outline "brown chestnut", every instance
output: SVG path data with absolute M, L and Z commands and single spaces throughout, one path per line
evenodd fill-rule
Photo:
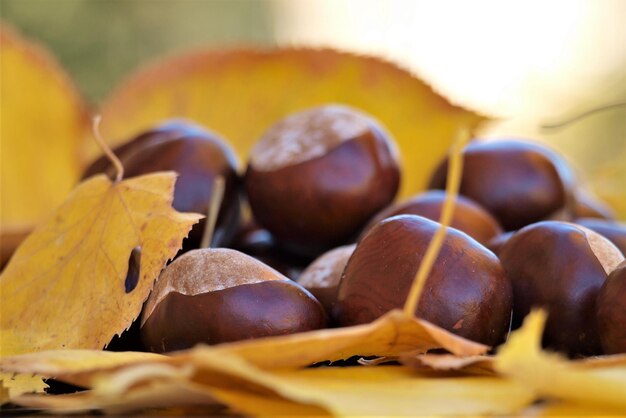
M 500 253 L 500 260 L 513 286 L 514 302 L 514 327 L 518 326 L 533 307 L 541 307 L 547 309 L 548 315 L 544 337 L 544 344 L 548 347 L 565 352 L 572 356 L 601 354 L 601 349 L 595 320 L 596 302 L 597 294 L 607 276 L 623 259 L 621 252 L 608 240 L 595 232 L 575 224 L 557 221 L 545 221 L 525 227 L 514 234 L 503 247 Z
M 227 249 L 201 249 L 188 252 L 165 268 L 144 307 L 141 325 L 141 334 L 145 345 L 150 351 L 163 352 L 188 348 L 198 343 L 213 344 L 256 338 L 289 334 L 322 328 L 326 325 L 326 316 L 320 303 L 305 289 L 259 261 L 235 250 Z
M 299 283 L 313 294 L 320 302 L 329 316 L 332 316 L 332 307 L 336 300 L 337 290 L 342 274 L 349 259 L 356 248 L 356 244 L 352 244 L 333 249 L 321 255 L 308 266 L 302 273 L 298 280 Z
M 393 141 L 378 122 L 361 112 L 344 106 L 328 105 L 296 113 L 280 121 L 269 129 L 251 151 L 245 182 L 249 202 L 255 219 L 275 236 L 280 245 L 290 252 L 309 257 L 314 257 L 329 249 L 345 243 L 358 232 L 372 215 L 389 203 L 395 197 L 399 184 L 399 169 L 398 156 Z
M 611 208 L 596 198 L 591 196 L 589 192 L 581 191 L 580 190 L 576 192 L 575 202 L 572 215 L 573 219 L 582 218 L 596 218 L 608 220 L 614 220 L 615 216 Z
M 490 239 L 486 245 L 487 248 L 496 254 L 498 257 L 503 247 L 509 239 L 513 236 L 516 231 L 509 231 L 498 235 Z
M 441 250 L 425 284 L 424 292 L 414 314 L 460 336 L 489 345 L 495 345 L 503 341 L 509 329 L 512 305 L 511 286 L 496 256 L 468 235 L 453 228 L 448 228 Z M 338 323 L 343 326 L 367 323 L 379 317 L 391 309 L 403 307 L 427 247 L 440 224 L 425 218 L 413 215 L 399 215 L 384 220 L 376 225 L 362 237 L 347 264 L 338 289 L 337 300 L 333 313 Z
M 605 220 L 596 218 L 581 218 L 575 220 L 574 223 L 590 229 L 598 233 L 606 238 L 610 241 L 626 256 L 626 224 L 614 221 Z
M 573 174 L 564 159 L 555 152 L 539 144 L 518 140 L 499 140 L 495 141 L 476 141 L 469 144 L 464 151 L 464 165 L 460 189 L 460 193 L 476 201 L 496 217 L 505 230 L 515 230 L 527 225 L 547 218 L 571 205 L 573 201 Z M 447 176 L 447 160 L 444 160 L 436 170 L 430 182 L 430 188 L 439 189 L 445 188 Z
M 611 272 L 602 286 L 599 292 L 597 300 L 597 324 L 602 347 L 605 354 L 609 354 L 626 353 L 626 311 L 626 262 L 622 262 L 618 267 Z
M 252 219 L 244 222 L 240 227 L 229 247 L 253 257 L 278 271 L 290 279 L 296 281 L 302 272 L 310 262 L 310 259 L 289 254 L 277 245 L 276 241 L 270 232 L 262 228 Z
M 228 244 L 236 231 L 239 222 L 240 192 L 240 181 L 237 171 L 238 162 L 234 153 L 224 140 L 194 124 L 178 121 L 174 121 L 157 127 L 141 134 L 129 142 L 118 147 L 114 151 L 124 166 L 126 178 L 158 171 L 172 170 L 180 173 L 175 186 L 173 206 L 178 211 L 206 214 L 211 198 L 216 177 L 221 176 L 224 180 L 224 194 L 212 240 L 212 246 L 223 246 Z M 206 223 L 202 221 L 194 226 L 184 245 L 185 250 L 199 247 Z M 99 158 L 85 172 L 84 177 L 100 172 L 105 172 L 112 177 L 114 169 L 107 159 Z
M 484 245 L 492 238 L 503 232 L 501 227 L 493 216 L 478 204 L 470 199 L 459 195 L 455 201 L 454 215 L 449 225 L 466 233 Z M 365 230 L 384 219 L 393 216 L 403 214 L 410 214 L 422 216 L 435 221 L 439 221 L 446 196 L 445 190 L 432 190 L 417 195 L 412 198 L 388 207 L 373 217 Z

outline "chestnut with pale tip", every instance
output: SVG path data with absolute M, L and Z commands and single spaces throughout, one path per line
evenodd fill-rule
M 466 233 L 484 245 L 492 238 L 502 233 L 502 228 L 494 217 L 477 203 L 467 197 L 456 196 L 454 211 L 450 226 Z M 400 214 L 410 214 L 422 216 L 435 221 L 440 219 L 447 192 L 440 190 L 432 190 L 417 195 L 409 199 L 390 206 L 377 214 L 363 231 L 366 231 L 381 220 Z
M 356 244 L 352 244 L 333 249 L 323 254 L 311 263 L 302 273 L 297 282 L 311 292 L 320 302 L 329 316 L 332 316 L 332 307 L 336 301 L 337 289 L 341 279 L 342 274 L 349 259 L 356 248 Z
M 583 226 L 596 232 L 608 239 L 626 256 L 626 224 L 615 221 L 593 218 L 579 218 L 574 221 L 574 223 Z
M 626 353 L 626 315 L 626 260 L 610 273 L 599 292 L 597 300 L 597 309 L 596 318 L 602 347 L 605 354 L 611 354 Z
M 245 179 L 245 184 L 251 209 L 256 220 L 273 234 L 281 246 L 291 253 L 314 258 L 327 250 L 346 243 L 361 229 L 371 216 L 391 202 L 398 190 L 400 175 L 398 155 L 393 139 L 376 120 L 360 111 L 341 105 L 328 105 L 299 112 L 280 121 L 269 129 L 252 149 Z
M 528 141 L 516 140 L 496 140 L 492 141 L 476 141 L 469 144 L 463 152 L 464 159 L 461 183 L 459 193 L 472 199 L 493 214 L 506 231 L 516 230 L 526 225 L 543 220 L 560 213 L 573 205 L 574 199 L 574 175 L 566 162 L 559 154 L 540 144 Z M 447 181 L 447 160 L 443 160 L 431 178 L 429 189 L 444 189 Z
M 163 352 L 189 348 L 199 343 L 214 344 L 257 338 L 290 334 L 324 328 L 327 320 L 322 306 L 307 290 L 259 261 L 235 250 L 221 248 L 193 250 L 180 257 L 164 269 L 144 307 L 141 323 L 141 333 L 144 344 L 150 351 Z
M 125 170 L 125 177 L 132 177 L 159 171 L 175 171 L 179 174 L 174 191 L 173 207 L 178 211 L 206 214 L 214 189 L 215 179 L 219 177 L 224 178 L 224 192 L 212 242 L 212 246 L 224 246 L 230 243 L 239 223 L 241 182 L 238 172 L 238 163 L 236 155 L 225 140 L 197 125 L 184 121 L 173 121 L 156 127 L 139 135 L 127 143 L 116 148 L 114 152 L 120 160 Z M 202 220 L 193 227 L 189 237 L 184 240 L 184 250 L 199 248 L 206 221 Z M 85 172 L 84 178 L 102 171 L 112 177 L 114 170 L 110 162 L 103 157 L 94 162 Z
M 494 254 L 468 235 L 453 228 L 448 228 L 439 254 L 425 283 L 423 294 L 416 308 L 415 315 L 458 335 L 482 343 L 493 346 L 503 342 L 509 329 L 512 305 L 512 289 L 498 259 Z M 384 220 L 373 227 L 362 237 L 347 264 L 338 288 L 337 299 L 333 312 L 336 321 L 343 327 L 371 322 L 390 310 L 403 307 L 427 247 L 441 224 L 416 215 L 399 215 Z
M 519 326 L 526 315 L 535 307 L 547 309 L 548 314 L 543 341 L 545 346 L 564 352 L 572 356 L 601 354 L 602 350 L 595 319 L 596 303 L 598 292 L 609 274 L 624 258 L 620 251 L 610 241 L 593 231 L 575 224 L 557 221 L 544 221 L 526 227 L 516 232 L 503 247 L 500 253 L 500 260 L 513 286 L 514 304 L 514 327 Z

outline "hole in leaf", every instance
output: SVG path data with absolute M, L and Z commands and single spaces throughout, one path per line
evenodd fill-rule
M 137 246 L 132 250 L 129 258 L 129 262 L 128 271 L 125 281 L 125 289 L 126 293 L 132 292 L 136 287 L 138 283 L 140 270 L 141 246 Z

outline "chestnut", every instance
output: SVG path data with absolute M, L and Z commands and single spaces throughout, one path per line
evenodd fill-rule
M 224 246 L 228 244 L 236 231 L 239 222 L 240 192 L 240 180 L 237 171 L 238 163 L 234 153 L 224 140 L 194 124 L 178 121 L 172 121 L 141 134 L 129 142 L 118 147 L 114 151 L 124 166 L 126 178 L 158 171 L 172 170 L 180 173 L 175 186 L 173 206 L 178 211 L 206 214 L 213 191 L 215 177 L 221 176 L 225 182 L 224 193 L 211 246 Z M 199 248 L 206 222 L 203 220 L 194 226 L 189 236 L 184 243 L 184 250 Z M 87 168 L 84 177 L 103 171 L 112 177 L 114 170 L 108 160 L 100 158 Z
M 596 198 L 591 196 L 589 192 L 581 191 L 577 191 L 576 194 L 572 215 L 573 219 L 582 218 L 596 218 L 608 220 L 614 220 L 615 216 L 611 208 Z
M 289 252 L 307 257 L 316 257 L 324 251 L 345 243 L 357 233 L 371 216 L 391 202 L 398 190 L 400 174 L 398 156 L 393 140 L 378 122 L 361 112 L 341 105 L 328 105 L 299 112 L 280 121 L 270 128 L 252 149 L 245 179 L 245 185 L 254 218 L 275 236 L 279 244 Z
M 478 204 L 470 199 L 459 195 L 455 202 L 454 214 L 450 226 L 466 233 L 484 245 L 492 238 L 503 232 L 501 227 L 493 216 Z M 446 196 L 445 190 L 432 190 L 417 195 L 405 201 L 392 205 L 375 215 L 365 229 L 365 231 L 375 224 L 386 218 L 401 214 L 410 214 L 422 216 L 435 221 L 439 221 Z
M 525 140 L 474 141 L 464 149 L 464 165 L 459 193 L 473 199 L 495 216 L 506 231 L 518 229 L 526 225 L 546 219 L 572 205 L 573 199 L 573 174 L 564 159 L 555 152 L 541 145 Z M 437 189 L 445 188 L 447 176 L 447 160 L 443 160 L 430 180 L 430 188 Z
M 259 261 L 235 250 L 219 248 L 193 250 L 181 256 L 164 269 L 144 307 L 141 323 L 141 337 L 147 349 L 156 352 L 165 352 L 192 347 L 197 343 L 214 344 L 256 338 L 289 334 L 323 328 L 326 324 L 326 316 L 320 303 L 305 289 Z
M 426 281 L 423 294 L 415 311 L 415 315 L 465 338 L 493 346 L 503 341 L 510 326 L 512 303 L 512 289 L 498 259 L 494 254 L 468 235 L 453 228 L 448 228 L 440 252 Z M 427 247 L 441 224 L 416 215 L 399 215 L 384 220 L 373 227 L 362 237 L 347 264 L 338 288 L 337 299 L 333 312 L 336 321 L 343 327 L 370 322 L 392 309 L 403 307 Z
M 595 218 L 582 218 L 574 220 L 574 223 L 583 226 L 596 232 L 603 236 L 613 243 L 625 256 L 626 254 L 626 224 L 615 221 L 606 220 Z
M 609 354 L 626 353 L 626 318 L 626 274 L 626 262 L 622 262 L 618 267 L 611 272 L 602 286 L 598 294 L 597 301 L 597 312 L 596 317 L 601 344 L 605 354 Z
M 516 232 L 503 247 L 500 253 L 500 261 L 513 285 L 514 305 L 513 323 L 516 328 L 533 307 L 541 307 L 547 309 L 548 315 L 544 336 L 544 345 L 573 356 L 582 355 L 595 355 L 601 353 L 600 342 L 595 321 L 596 297 L 607 276 L 624 258 L 621 253 L 610 241 L 589 229 L 570 223 L 558 221 L 545 221 L 530 225 Z
M 513 236 L 516 231 L 508 231 L 494 237 L 486 243 L 486 247 L 497 255 L 498 257 L 503 247 L 509 239 Z
M 252 218 L 242 223 L 232 242 L 229 247 L 251 256 L 273 268 L 290 279 L 296 281 L 302 272 L 311 261 L 309 258 L 295 256 L 287 253 L 281 248 L 277 244 L 275 239 L 270 232 L 261 228 Z
M 357 244 L 352 244 L 333 249 L 324 253 L 315 260 L 303 271 L 297 282 L 311 292 L 320 302 L 329 316 L 332 317 L 332 307 L 336 301 L 337 289 L 344 269 Z

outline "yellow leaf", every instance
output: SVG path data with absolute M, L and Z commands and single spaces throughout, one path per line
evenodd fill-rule
M 0 222 L 3 234 L 10 232 L 14 234 L 25 229 L 29 229 L 63 201 L 79 179 L 82 162 L 82 146 L 89 124 L 86 107 L 71 81 L 53 57 L 38 45 L 24 39 L 4 25 L 0 30 L 0 103 L 0 177 L 1 181 L 0 196 Z
M 49 385 L 45 384 L 40 376 L 29 374 L 10 373 L 0 372 L 0 406 L 13 398 L 28 393 L 43 393 L 48 386 Z
M 177 117 L 191 118 L 224 135 L 245 162 L 251 147 L 268 127 L 289 113 L 325 103 L 343 103 L 363 110 L 379 118 L 398 141 L 403 161 L 403 177 L 400 194 L 406 196 L 424 188 L 428 178 L 438 162 L 446 153 L 460 126 L 476 127 L 483 117 L 448 102 L 418 78 L 390 63 L 374 58 L 327 50 L 301 49 L 284 49 L 271 51 L 234 50 L 216 51 L 203 51 L 164 60 L 135 73 L 105 101 L 101 110 L 103 117 L 102 129 L 105 136 L 121 142 L 166 118 Z
M 91 387 L 96 374 L 100 371 L 113 371 L 129 365 L 136 365 L 147 362 L 154 363 L 170 361 L 170 357 L 154 353 L 134 352 L 117 352 L 94 350 L 51 350 L 12 356 L 0 359 L 0 371 L 9 370 L 14 373 L 32 374 L 32 370 L 38 370 L 40 375 L 47 377 L 54 377 L 67 383 L 82 387 Z
M 591 367 L 587 364 L 570 361 L 555 353 L 548 353 L 541 350 L 541 339 L 545 325 L 546 315 L 545 311 L 535 311 L 527 316 L 521 329 L 513 333 L 506 344 L 499 350 L 494 366 L 497 371 L 536 392 L 538 397 L 567 401 L 578 404 L 590 404 L 603 408 L 618 409 L 622 413 L 626 412 L 626 364 L 617 365 L 609 363 L 604 367 Z
M 101 348 L 130 325 L 133 319 L 137 317 L 154 281 L 167 261 L 176 254 L 184 238 L 201 215 L 177 213 L 171 206 L 175 177 L 175 173 L 156 173 L 111 184 L 105 175 L 93 177 L 77 187 L 62 205 L 22 243 L 0 277 L 0 292 L 2 299 L 0 310 L 0 352 L 2 356 L 60 348 Z M 139 272 L 131 281 L 126 280 L 132 252 L 139 260 Z
M 449 354 L 421 354 L 419 355 L 405 356 L 400 359 L 401 363 L 420 371 L 431 369 L 431 370 L 453 372 L 461 372 L 476 375 L 494 375 L 493 364 L 493 357 L 484 355 L 467 356 L 463 357 Z
M 87 412 L 95 410 L 102 410 L 112 414 L 125 414 L 135 411 L 153 410 L 160 408 L 166 408 L 176 405 L 182 409 L 178 415 L 187 416 L 212 415 L 223 411 L 224 407 L 216 401 L 206 388 L 191 383 L 175 381 L 176 382 L 152 382 L 146 386 L 138 387 L 123 393 L 112 396 L 108 396 L 92 391 L 86 391 L 63 395 L 50 396 L 42 395 L 28 395 L 18 396 L 12 399 L 12 403 L 25 407 L 36 408 L 42 408 L 58 413 L 65 414 Z M 199 408 L 195 410 L 190 407 Z
M 245 359 L 252 364 L 264 368 L 294 368 L 328 360 L 333 361 L 341 360 L 356 356 L 396 356 L 401 354 L 423 352 L 435 348 L 443 348 L 458 355 L 474 355 L 486 353 L 488 347 L 461 338 L 423 320 L 409 317 L 400 311 L 394 309 L 372 323 L 351 327 L 313 331 L 305 333 L 225 344 L 214 347 L 200 347 L 194 350 L 210 355 L 233 354 Z

